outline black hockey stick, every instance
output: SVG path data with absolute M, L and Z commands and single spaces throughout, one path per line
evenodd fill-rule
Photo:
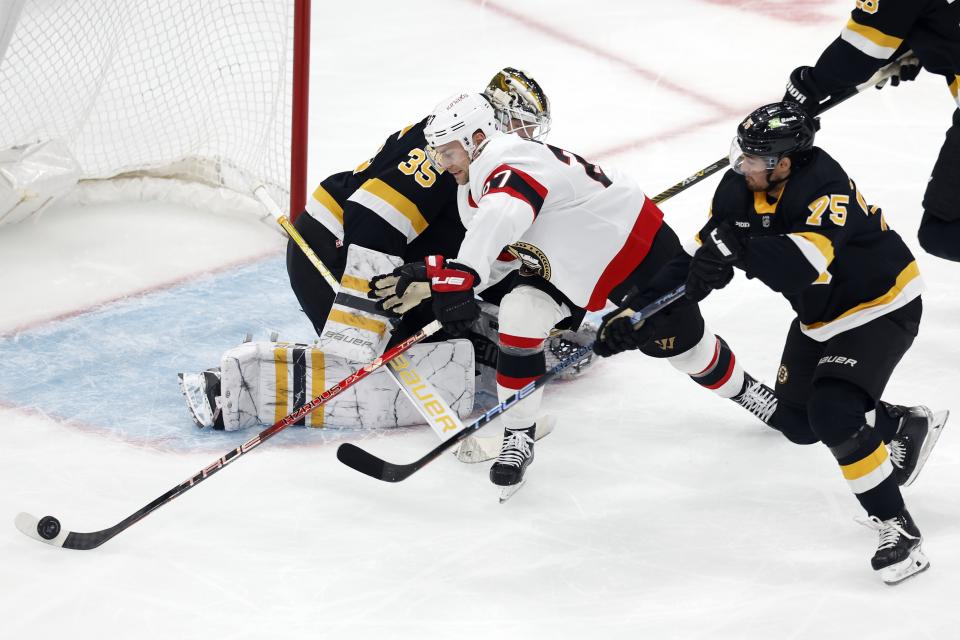
M 593 345 L 589 344 L 570 354 L 542 376 L 519 390 L 515 394 L 489 410 L 468 426 L 437 446 L 419 459 L 409 464 L 396 464 L 384 460 L 351 443 L 340 444 L 337 451 L 337 458 L 346 465 L 373 478 L 387 482 L 400 482 L 419 470 L 438 457 L 447 449 L 479 429 L 529 395 L 567 368 L 577 363 L 592 350 Z M 685 292 L 685 285 L 681 285 L 649 304 L 632 316 L 631 320 L 635 325 L 682 297 Z
M 881 69 L 869 79 L 863 83 L 830 96 L 820 104 L 818 115 L 843 102 L 872 86 L 881 85 L 898 72 L 901 66 L 915 58 L 913 51 L 908 51 L 891 63 Z M 729 157 L 724 157 L 681 181 L 651 199 L 658 204 L 667 200 L 725 168 L 730 164 Z
M 417 333 L 391 348 L 380 357 L 329 388 L 320 395 L 258 434 L 237 448 L 229 452 L 191 477 L 165 493 L 120 522 L 104 530 L 87 533 L 81 533 L 62 530 L 58 519 L 49 515 L 39 519 L 27 513 L 20 513 L 15 520 L 16 527 L 27 536 L 50 545 L 79 550 L 89 550 L 97 547 L 128 528 L 162 506 L 178 497 L 232 462 L 299 420 L 348 388 L 353 386 L 390 360 L 439 330 L 441 326 L 439 322 L 433 321 Z

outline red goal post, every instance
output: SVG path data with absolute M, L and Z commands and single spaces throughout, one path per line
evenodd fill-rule
M 310 0 L 8 0 L 0 10 L 0 195 L 0 224 L 30 215 L 22 200 L 38 197 L 34 210 L 76 185 L 106 182 L 116 184 L 161 179 L 189 186 L 203 185 L 221 193 L 240 194 L 254 204 L 251 191 L 261 183 L 292 216 L 303 210 L 306 194 Z M 4 218 L 19 198 L 20 214 Z M 57 176 L 48 189 L 42 179 Z M 148 190 L 151 194 L 167 192 L 167 187 Z

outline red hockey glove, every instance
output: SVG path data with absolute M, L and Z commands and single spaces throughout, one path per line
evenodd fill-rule
M 479 282 L 479 275 L 469 266 L 446 260 L 441 256 L 436 255 L 425 258 L 426 272 L 432 293 L 434 313 L 446 332 L 456 337 L 466 335 L 479 315 L 480 309 L 474 293 L 474 288 Z

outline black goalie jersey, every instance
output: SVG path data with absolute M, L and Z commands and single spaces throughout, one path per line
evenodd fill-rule
M 459 218 L 457 206 L 457 186 L 453 177 L 433 165 L 425 152 L 424 120 L 390 135 L 373 158 L 363 163 L 354 170 L 335 174 L 326 178 L 314 192 L 306 205 L 306 211 L 347 245 L 354 243 L 404 258 L 420 260 L 429 253 L 455 255 L 465 232 Z
M 891 58 L 909 49 L 915 53 L 927 71 L 945 76 L 951 92 L 959 105 L 958 88 L 960 73 L 960 2 L 953 0 L 856 0 L 856 6 L 838 38 L 824 51 L 813 70 L 814 78 L 827 94 L 863 82 Z
M 903 306 L 921 294 L 923 285 L 915 259 L 899 235 L 888 227 L 879 208 L 870 206 L 839 164 L 822 149 L 814 148 L 812 162 L 794 171 L 775 196 L 748 191 L 743 177 L 730 170 L 724 176 L 713 198 L 711 219 L 700 233 L 704 234 L 720 222 L 726 222 L 744 242 L 744 255 L 738 264 L 750 278 L 757 278 L 786 297 L 797 314 L 803 332 L 815 340 L 824 341 L 841 332 L 863 324 Z

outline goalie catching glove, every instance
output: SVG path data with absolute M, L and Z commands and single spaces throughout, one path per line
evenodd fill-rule
M 479 315 L 480 309 L 474 293 L 480 277 L 471 267 L 452 261 L 445 260 L 443 256 L 427 256 L 425 262 L 408 263 L 387 274 L 372 278 L 369 297 L 377 300 L 377 307 L 394 314 L 402 315 L 427 298 L 432 297 L 434 314 L 446 332 L 455 337 L 466 335 Z

